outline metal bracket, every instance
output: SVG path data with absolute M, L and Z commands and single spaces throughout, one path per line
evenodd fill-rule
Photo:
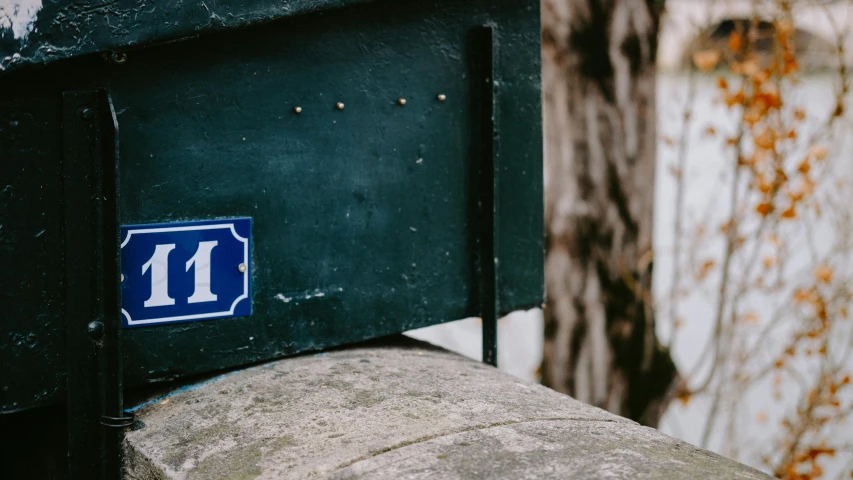
M 476 126 L 479 132 L 479 137 L 476 142 L 474 157 L 475 172 L 479 182 L 474 196 L 478 202 L 480 228 L 479 245 L 479 292 L 480 314 L 483 326 L 482 359 L 484 363 L 497 366 L 497 322 L 500 311 L 499 299 L 497 243 L 499 237 L 497 224 L 498 206 L 499 155 L 498 136 L 496 129 L 498 109 L 496 102 L 496 81 L 497 46 L 494 26 L 487 25 L 473 29 L 471 36 L 470 55 L 473 65 L 473 94 Z
M 70 479 L 120 479 L 120 444 L 123 433 L 120 428 L 129 424 L 122 408 L 121 352 L 120 343 L 120 246 L 118 215 L 118 128 L 116 116 L 108 94 L 103 88 L 83 91 L 64 92 L 62 98 L 64 221 L 65 305 L 68 437 L 68 470 Z

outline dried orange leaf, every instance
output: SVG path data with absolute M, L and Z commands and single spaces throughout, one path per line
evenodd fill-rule
M 754 142 L 757 147 L 767 150 L 772 150 L 775 145 L 775 136 L 773 132 L 768 129 L 764 129 L 761 133 L 754 137 Z
M 829 283 L 832 279 L 833 274 L 833 270 L 828 266 L 824 264 L 816 268 L 814 272 L 814 275 L 816 279 L 825 283 Z
M 744 61 L 741 65 L 741 71 L 746 75 L 750 77 L 755 76 L 760 70 L 759 66 L 757 62 L 754 58 Z
M 743 90 L 741 89 L 733 95 L 730 95 L 725 98 L 725 101 L 728 107 L 732 107 L 732 106 L 741 104 L 744 102 L 745 96 Z
M 813 157 L 817 160 L 824 160 L 828 154 L 826 147 L 819 145 L 812 145 L 808 150 L 808 155 Z
M 784 38 L 788 36 L 793 33 L 794 29 L 793 23 L 789 20 L 785 19 L 781 19 L 776 22 L 775 26 L 777 34 Z
M 794 293 L 794 301 L 798 303 L 806 302 L 808 299 L 808 293 L 805 291 L 801 289 L 797 289 Z
M 743 117 L 744 122 L 750 125 L 754 125 L 761 120 L 762 115 L 760 109 L 753 107 L 748 109 L 744 112 Z
M 720 61 L 721 53 L 717 50 L 702 50 L 694 53 L 692 57 L 694 65 L 702 71 L 704 72 L 708 72 L 714 69 Z
M 715 264 L 714 260 L 709 259 L 704 262 L 701 267 L 697 275 L 697 279 L 700 280 L 704 279 L 710 272 L 713 268 Z
M 740 52 L 742 45 L 742 38 L 740 34 L 736 31 L 732 31 L 729 37 L 728 42 L 729 49 L 734 52 Z
M 805 195 L 808 195 L 813 193 L 815 189 L 815 184 L 812 180 L 807 177 L 805 177 L 802 183 L 801 188 L 801 189 Z
M 755 96 L 755 105 L 762 110 L 778 109 L 781 105 L 781 99 L 778 93 L 774 91 L 768 92 L 761 92 Z
M 790 198 L 792 202 L 797 202 L 803 199 L 805 193 L 801 190 L 803 189 L 799 189 L 795 191 L 791 191 L 787 192 L 788 197 Z
M 790 56 L 786 56 L 785 59 L 783 73 L 786 75 L 799 71 L 799 66 L 797 61 L 794 57 Z

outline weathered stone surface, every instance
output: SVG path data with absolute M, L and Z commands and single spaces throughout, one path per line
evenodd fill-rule
M 763 474 L 704 450 L 686 444 L 650 428 L 633 424 L 593 421 L 538 420 L 507 425 L 483 428 L 440 437 L 394 450 L 358 462 L 334 472 L 330 479 L 492 479 L 496 478 L 519 479 L 598 479 L 605 478 L 636 479 L 640 478 L 661 479 L 703 478 L 707 479 L 766 478 Z
M 182 388 L 146 404 L 137 410 L 138 424 L 126 437 L 126 476 L 132 479 L 167 479 L 390 478 L 661 478 L 765 478 L 761 473 L 534 384 L 525 383 L 484 365 L 419 342 L 406 345 L 361 347 L 277 361 Z

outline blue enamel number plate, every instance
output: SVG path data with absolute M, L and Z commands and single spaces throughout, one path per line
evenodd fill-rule
M 127 226 L 121 228 L 122 314 L 124 327 L 145 326 L 220 318 L 247 316 L 251 314 L 251 218 Z

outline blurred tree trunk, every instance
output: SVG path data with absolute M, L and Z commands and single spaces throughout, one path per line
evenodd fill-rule
M 651 301 L 652 241 L 656 132 L 655 103 L 655 59 L 662 0 L 542 0 L 546 215 L 547 233 L 545 336 L 542 383 L 580 400 L 655 427 L 674 392 L 679 376 L 667 350 L 657 342 Z

